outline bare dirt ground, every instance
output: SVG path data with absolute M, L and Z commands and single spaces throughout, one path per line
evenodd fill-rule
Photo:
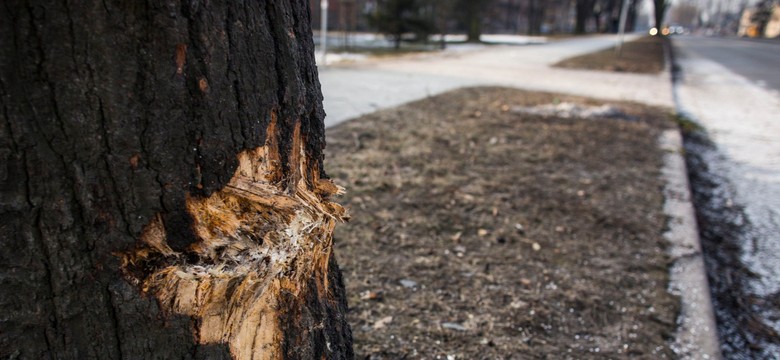
M 351 308 L 349 315 L 359 359 L 510 359 L 675 358 L 669 346 L 674 333 L 679 300 L 667 292 L 668 260 L 663 234 L 666 219 L 662 211 L 661 153 L 656 142 L 662 129 L 674 126 L 665 110 L 626 103 L 612 103 L 622 115 L 582 118 L 528 113 L 517 109 L 554 104 L 602 105 L 598 101 L 568 96 L 495 88 L 473 88 L 459 90 L 397 108 L 376 112 L 329 129 L 326 169 L 348 192 L 341 201 L 349 207 L 353 219 L 336 230 L 336 253 L 343 269 Z
M 647 36 L 634 41 L 624 43 L 619 57 L 614 47 L 600 51 L 566 59 L 554 65 L 557 67 L 577 69 L 600 70 L 620 72 L 649 73 L 660 73 L 664 68 L 664 53 L 663 49 L 665 39 L 659 36 Z

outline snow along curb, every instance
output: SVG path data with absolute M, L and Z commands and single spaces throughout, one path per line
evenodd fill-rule
M 664 236 L 670 244 L 668 251 L 674 262 L 670 270 L 670 292 L 681 297 L 681 312 L 677 322 L 677 329 L 672 349 L 683 359 L 703 359 L 720 360 L 721 355 L 708 282 L 706 274 L 694 209 L 691 200 L 691 196 L 685 161 L 683 157 L 683 148 L 682 137 L 678 129 L 665 131 L 659 139 L 660 147 L 665 152 L 662 176 L 666 184 L 664 191 L 665 200 L 664 211 L 669 218 L 668 229 Z

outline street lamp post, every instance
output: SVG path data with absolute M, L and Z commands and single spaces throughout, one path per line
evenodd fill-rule
M 321 35 L 320 33 L 321 38 L 320 43 L 322 54 L 321 60 L 322 66 L 326 65 L 327 40 L 327 29 L 328 13 L 328 9 L 329 5 L 328 0 L 321 0 Z

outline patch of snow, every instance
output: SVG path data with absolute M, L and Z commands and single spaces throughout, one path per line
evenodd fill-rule
M 511 107 L 512 112 L 545 116 L 553 116 L 565 118 L 608 118 L 630 120 L 634 118 L 626 114 L 617 107 L 607 104 L 599 106 L 589 106 L 566 102 L 562 102 L 557 104 L 548 104 L 530 107 L 518 106 Z
M 333 53 L 329 52 L 326 54 L 325 63 L 327 65 L 349 62 L 358 62 L 365 61 L 369 57 L 364 54 L 344 52 L 342 53 Z M 315 52 L 315 58 L 320 65 L 322 57 L 322 52 Z

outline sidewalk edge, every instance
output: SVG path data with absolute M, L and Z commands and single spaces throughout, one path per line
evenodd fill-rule
M 681 298 L 681 311 L 677 323 L 677 329 L 672 349 L 683 359 L 706 359 L 717 360 L 722 359 L 718 334 L 699 234 L 684 155 L 683 137 L 679 128 L 664 131 L 659 140 L 659 145 L 665 152 L 662 176 L 666 184 L 664 190 L 665 199 L 664 210 L 668 217 L 668 230 L 664 235 L 670 245 L 668 251 L 673 261 L 670 271 L 670 280 L 669 291 Z M 684 115 L 677 98 L 678 82 L 680 80 L 679 67 L 676 62 L 672 41 L 668 39 L 665 44 L 666 70 L 670 73 L 671 89 L 677 114 Z
M 660 146 L 665 152 L 662 175 L 666 183 L 664 191 L 665 198 L 664 211 L 669 218 L 668 229 L 664 236 L 669 243 L 668 251 L 673 261 L 670 271 L 670 280 L 669 291 L 681 298 L 681 312 L 678 318 L 675 338 L 672 348 L 682 359 L 721 359 L 718 336 L 706 273 L 694 211 L 683 153 L 682 137 L 678 129 L 664 131 L 660 139 Z

